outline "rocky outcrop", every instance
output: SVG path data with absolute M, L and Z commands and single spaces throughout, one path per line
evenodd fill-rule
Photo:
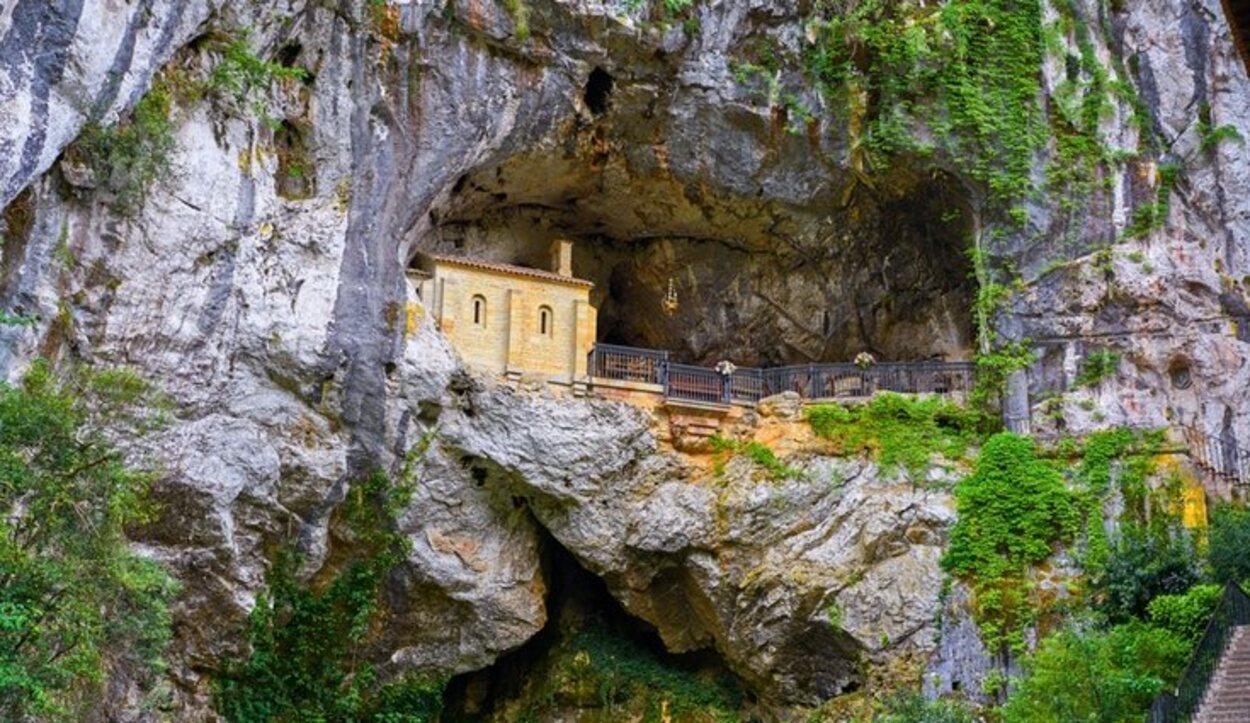
M 500 487 L 521 498 L 535 519 L 586 568 L 602 578 L 628 612 L 654 625 L 671 652 L 686 652 L 711 648 L 763 698 L 785 704 L 813 704 L 863 684 L 864 661 L 933 650 L 942 576 L 938 562 L 953 511 L 948 493 L 884 473 L 870 463 L 818 454 L 815 442 L 790 458 L 802 461 L 791 476 L 772 480 L 745 456 L 734 457 L 719 474 L 680 454 L 660 449 L 643 413 L 619 403 L 542 398 L 496 387 L 478 390 L 465 407 L 471 414 L 447 412 L 439 429 L 443 443 L 481 470 L 485 488 Z M 799 415 L 784 421 L 795 426 L 790 440 L 803 437 Z
M 166 472 L 156 490 L 168 513 L 141 533 L 142 549 L 169 564 L 183 583 L 171 668 L 180 719 L 206 715 L 210 676 L 241 644 L 237 631 L 262 584 L 274 544 L 298 537 L 314 570 L 336 543 L 329 519 L 353 481 L 375 465 L 388 468 L 432 434 L 419 491 L 402 521 L 414 550 L 395 578 L 382 654 L 395 670 L 461 671 L 483 666 L 533 635 L 545 622 L 541 543 L 548 532 L 675 650 L 711 647 L 764 697 L 807 704 L 857 685 L 856 661 L 931 651 L 949 499 L 868 465 L 797 445 L 784 458 L 803 473 L 780 481 L 762 479 L 746 460 L 731 461 L 721 478 L 667 448 L 647 417 L 621 405 L 522 394 L 468 378 L 404 284 L 402 268 L 414 250 L 452 248 L 523 262 L 558 232 L 582 241 L 575 264 L 595 277 L 607 338 L 669 347 L 691 359 L 770 363 L 847 358 L 865 348 L 884 358 L 966 353 L 972 344 L 965 225 L 929 223 L 966 199 L 962 187 L 902 162 L 877 194 L 865 193 L 850 166 L 847 131 L 813 91 L 798 99 L 817 112 L 809 122 L 733 73 L 741 44 L 767 36 L 786 54 L 802 56 L 806 36 L 794 5 L 768 1 L 699 3 L 685 24 L 613 3 L 526 1 L 524 25 L 499 2 L 219 2 L 55 3 L 21 0 L 0 7 L 0 202 L 5 208 L 0 310 L 34 317 L 34 326 L 0 327 L 0 371 L 12 379 L 33 356 L 136 367 L 176 400 L 175 420 L 149 447 Z M 997 325 L 1005 338 L 1029 339 L 1044 352 L 1030 374 L 1034 395 L 1071 386 L 1089 349 L 1110 345 L 1121 352 L 1119 375 L 1063 397 L 1069 429 L 1114 422 L 1194 421 L 1214 434 L 1250 439 L 1245 342 L 1229 321 L 1245 316 L 1248 172 L 1237 141 L 1204 144 L 1204 132 L 1230 123 L 1246 137 L 1250 88 L 1215 0 L 1187 4 L 1150 0 L 1116 11 L 1080 2 L 1098 58 L 1126 60 L 1114 77 L 1136 87 L 1151 128 L 1141 159 L 1107 169 L 1110 194 L 1075 220 L 1039 200 L 1024 231 L 1008 234 L 1002 254 L 1023 276 Z M 174 93 L 172 171 L 132 213 L 119 211 L 108 189 L 56 160 L 87 123 L 113 124 L 166 65 L 199 82 L 221 61 L 221 37 L 243 37 L 254 54 L 308 70 L 306 83 L 275 84 L 249 101 Z M 1156 191 L 1160 160 L 1183 165 L 1161 225 L 1100 254 Z M 1102 122 L 1116 148 L 1131 149 L 1142 134 L 1122 105 Z M 674 318 L 657 313 L 670 278 L 683 303 Z M 1067 69 L 1048 62 L 1046 91 L 1053 94 Z

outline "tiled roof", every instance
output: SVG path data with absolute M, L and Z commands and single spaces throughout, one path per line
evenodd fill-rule
M 594 287 L 593 282 L 561 275 L 550 271 L 501 263 L 485 261 L 478 259 L 432 254 L 423 254 L 424 257 L 437 264 L 441 263 L 450 265 L 540 279 L 560 283 L 579 286 Z

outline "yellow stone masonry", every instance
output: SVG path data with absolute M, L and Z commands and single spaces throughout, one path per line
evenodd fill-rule
M 419 268 L 408 273 L 443 334 L 471 367 L 483 372 L 512 376 L 542 375 L 552 382 L 584 388 L 587 381 L 587 356 L 595 343 L 597 316 L 588 299 L 593 283 L 572 277 L 570 241 L 557 241 L 552 250 L 554 272 L 449 256 L 422 255 Z

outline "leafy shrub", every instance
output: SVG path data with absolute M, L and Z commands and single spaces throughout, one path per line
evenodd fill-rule
M 929 700 L 918 694 L 901 694 L 885 699 L 883 706 L 884 710 L 873 717 L 873 723 L 972 723 L 975 719 L 971 712 L 961 704 L 954 701 L 944 700 Z
M 593 625 L 578 631 L 567 643 L 571 661 L 566 673 L 596 687 L 603 706 L 610 711 L 616 708 L 645 711 L 644 720 L 661 720 L 660 714 L 665 707 L 674 720 L 713 720 L 729 722 L 741 720 L 737 713 L 742 704 L 743 694 L 737 681 L 727 675 L 712 675 L 674 666 L 653 650 L 630 637 L 615 634 Z
M 124 529 L 148 521 L 153 510 L 146 497 L 153 474 L 130 467 L 109 439 L 141 434 L 159 419 L 159 402 L 146 384 L 128 371 L 81 372 L 67 382 L 57 380 L 46 362 L 36 362 L 17 388 L 0 382 L 0 720 L 84 720 L 96 709 L 101 686 L 113 668 L 157 674 L 170 632 L 168 604 L 177 589 L 161 566 L 130 551 Z
M 289 549 L 281 553 L 270 575 L 268 590 L 260 596 L 249 620 L 248 636 L 251 652 L 246 659 L 229 664 L 217 685 L 217 708 L 224 718 L 235 723 L 257 723 L 276 720 L 361 721 L 420 723 L 436 720 L 441 707 L 442 682 L 422 679 L 406 679 L 380 686 L 366 653 L 369 632 L 379 623 L 381 587 L 388 572 L 407 556 L 408 539 L 394 529 L 395 517 L 411 497 L 410 462 L 396 485 L 378 471 L 353 487 L 339 512 L 354 544 L 336 575 L 324 585 L 312 586 L 300 583 L 295 575 L 299 557 Z
M 1019 679 L 1002 712 L 1005 723 L 1027 723 L 1089 721 L 1116 723 L 1142 720 L 1155 695 L 1178 677 L 1189 655 L 1189 642 L 1165 629 L 1134 622 L 1104 632 L 1065 630 L 1045 639 L 1034 653 L 1026 657 L 1024 663 L 1025 675 Z
M 1182 595 L 1167 594 L 1156 597 L 1150 601 L 1147 608 L 1151 622 L 1170 631 L 1191 644 L 1197 642 L 1222 595 L 1223 589 L 1221 585 L 1196 585 Z
M 226 95 L 240 102 L 246 101 L 255 90 L 267 90 L 274 82 L 294 80 L 302 81 L 309 78 L 308 70 L 298 67 L 289 67 L 265 60 L 253 53 L 246 34 L 232 39 L 221 48 L 222 59 L 214 68 L 207 81 L 207 90 Z
M 1250 581 L 1250 556 L 1247 552 L 1250 548 L 1250 510 L 1230 504 L 1217 506 L 1213 512 L 1208 538 L 1207 559 L 1215 580 L 1221 583 Z
M 1002 432 L 990 438 L 983 447 L 974 472 L 956 486 L 955 495 L 959 517 L 951 532 L 950 544 L 942 560 L 944 569 L 972 582 L 976 595 L 974 611 L 987 645 L 1007 644 L 1020 645 L 1022 629 L 1034 611 L 1029 602 L 1024 575 L 1028 567 L 1049 557 L 1057 543 L 1071 541 L 1079 526 L 1078 506 L 1059 472 L 1049 463 L 1039 458 L 1030 439 Z
M 978 413 L 937 397 L 921 397 L 882 392 L 863 405 L 819 404 L 806 409 L 806 419 L 818 436 L 834 441 L 845 452 L 866 452 L 872 454 L 884 469 L 901 466 L 914 475 L 922 475 L 935 453 L 954 459 L 961 458 L 976 439 L 985 419 Z
M 1199 580 L 1199 567 L 1196 552 L 1189 534 L 1174 522 L 1146 527 L 1126 525 L 1112 548 L 1104 569 L 1092 579 L 1095 605 L 1112 622 L 1146 618 L 1149 602 L 1159 595 L 1184 593 Z
M 118 209 L 124 213 L 133 213 L 143 200 L 150 185 L 168 178 L 171 169 L 170 156 L 175 146 L 174 129 L 170 117 L 172 100 L 170 92 L 161 82 L 156 82 L 146 95 L 139 101 L 129 116 L 114 126 L 106 128 L 94 124 L 88 125 L 67 151 L 67 157 L 84 162 L 91 169 L 96 181 L 114 194 Z
M 1085 358 L 1074 383 L 1078 387 L 1090 387 L 1095 386 L 1105 380 L 1114 377 L 1117 371 L 1121 355 L 1111 349 L 1097 349 L 1090 352 Z

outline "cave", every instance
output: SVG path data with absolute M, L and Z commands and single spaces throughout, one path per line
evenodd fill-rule
M 968 252 L 972 221 L 959 183 L 940 175 L 908 180 L 892 194 L 852 191 L 849 205 L 822 196 L 802 205 L 721 192 L 671 178 L 612 173 L 619 160 L 603 135 L 591 129 L 582 138 L 587 148 L 574 148 L 568 155 L 524 154 L 460 177 L 431 216 L 437 220 L 416 245 L 417 249 L 548 269 L 548 248 L 555 235 L 575 240 L 574 273 L 596 284 L 590 301 L 598 310 L 597 338 L 599 342 L 666 350 L 674 361 L 708 365 L 726 358 L 743 367 L 850 361 L 864 351 L 883 361 L 964 360 L 972 356 L 974 282 Z M 662 302 L 671 287 L 678 300 L 676 312 L 666 315 Z
M 596 67 L 590 74 L 586 83 L 583 99 L 588 109 L 596 116 L 605 114 L 609 108 L 609 100 L 614 82 L 612 76 L 600 67 Z
M 623 719 L 656 719 L 662 708 L 680 715 L 684 706 L 710 706 L 752 721 L 743 712 L 754 704 L 746 690 L 715 653 L 709 650 L 679 654 L 669 653 L 652 627 L 625 612 L 601 579 L 582 568 L 574 557 L 548 535 L 543 543 L 548 619 L 544 628 L 521 647 L 500 657 L 491 667 L 454 676 L 446 687 L 441 720 L 447 723 L 526 720 L 593 719 L 595 715 L 619 716 Z

